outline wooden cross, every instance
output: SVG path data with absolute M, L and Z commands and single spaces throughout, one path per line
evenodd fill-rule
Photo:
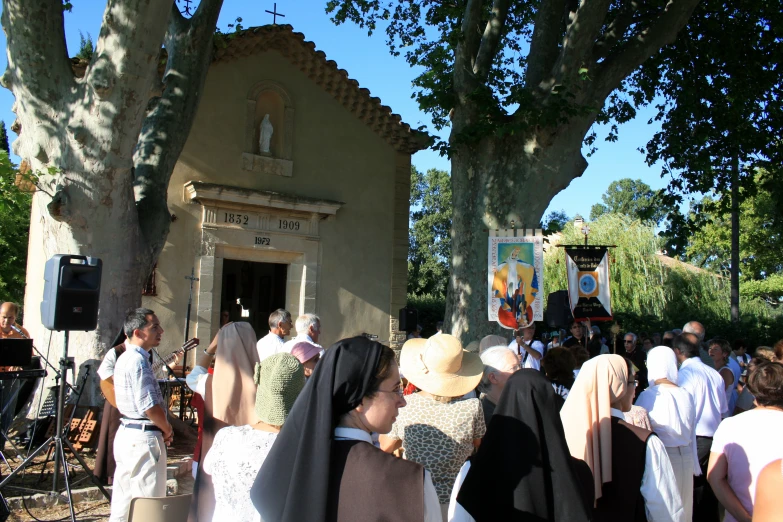
M 278 16 L 285 17 L 285 15 L 277 12 L 276 9 L 276 3 L 274 3 L 274 6 L 272 11 L 266 10 L 264 11 L 266 12 L 273 15 L 273 25 L 276 25 L 276 17 Z

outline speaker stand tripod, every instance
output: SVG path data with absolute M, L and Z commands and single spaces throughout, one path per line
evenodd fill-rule
M 68 353 L 69 331 L 65 330 L 64 335 L 63 355 L 59 362 L 59 372 L 62 382 L 58 389 L 58 393 L 55 418 L 56 422 L 56 429 L 53 435 L 36 449 L 9 475 L 0 482 L 0 489 L 22 471 L 28 467 L 37 456 L 45 450 L 54 452 L 54 467 L 53 480 L 51 492 L 55 494 L 59 493 L 58 488 L 58 476 L 62 464 L 65 489 L 67 493 L 70 512 L 71 521 L 76 522 L 73 500 L 69 479 L 68 465 L 65 453 L 66 446 L 76 458 L 81 466 L 101 492 L 109 501 L 112 497 L 92 472 L 84 460 L 71 444 L 64 429 L 64 417 L 65 395 L 67 370 L 73 363 L 68 360 Z

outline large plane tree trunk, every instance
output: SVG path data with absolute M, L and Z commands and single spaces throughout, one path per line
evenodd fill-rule
M 108 1 L 94 57 L 81 78 L 75 73 L 65 47 L 62 0 L 3 0 L 2 26 L 7 36 L 8 66 L 1 83 L 14 93 L 19 137 L 12 147 L 38 177 L 32 212 L 25 304 L 25 323 L 40 349 L 54 365 L 61 354 L 63 334 L 45 331 L 40 320 L 44 262 L 54 254 L 81 254 L 99 258 L 104 262 L 97 330 L 71 334 L 69 355 L 74 356 L 80 373 L 90 364 L 92 377 L 81 403 L 94 405 L 98 399 L 95 372 L 99 360 L 119 331 L 126 311 L 140 305 L 142 286 L 166 240 L 170 222 L 165 193 L 176 160 L 188 135 L 211 57 L 214 31 L 222 0 L 203 0 L 191 20 L 178 13 L 174 0 L 112 0 Z M 161 78 L 160 65 L 166 64 Z

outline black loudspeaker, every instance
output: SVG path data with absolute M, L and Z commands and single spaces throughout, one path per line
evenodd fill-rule
M 82 256 L 57 254 L 46 262 L 44 278 L 45 282 L 43 299 L 41 305 L 41 322 L 49 330 L 89 331 L 95 329 L 97 325 L 102 266 L 101 259 Z
M 566 289 L 549 293 L 547 300 L 546 321 L 549 327 L 555 328 L 567 326 L 573 316 L 570 308 L 568 292 Z
M 410 332 L 416 330 L 418 323 L 418 314 L 417 310 L 410 308 L 405 307 L 399 310 L 399 331 L 403 331 Z

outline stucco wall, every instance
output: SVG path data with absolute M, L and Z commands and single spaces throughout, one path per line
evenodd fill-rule
M 318 252 L 320 259 L 315 310 L 322 318 L 322 344 L 326 346 L 343 337 L 364 331 L 378 335 L 381 340 L 388 340 L 392 297 L 391 289 L 394 252 L 394 214 L 401 212 L 399 200 L 395 209 L 395 197 L 408 174 L 400 176 L 400 164 L 409 164 L 409 155 L 401 155 L 277 52 L 271 51 L 229 62 L 214 64 L 208 74 L 203 97 L 189 138 L 172 176 L 169 191 L 170 211 L 178 217 L 172 224 L 167 244 L 158 262 L 157 279 L 158 296 L 144 298 L 144 305 L 156 310 L 170 338 L 181 342 L 188 296 L 188 282 L 185 278 L 195 266 L 198 275 L 201 252 L 201 223 L 202 205 L 184 200 L 182 186 L 191 180 L 344 202 L 336 215 L 319 223 L 320 241 Z M 293 177 L 286 177 L 247 171 L 241 168 L 246 141 L 247 95 L 257 83 L 269 79 L 283 86 L 294 106 Z M 195 332 L 199 283 L 195 283 L 191 333 Z M 260 248 L 248 244 L 238 246 L 249 249 Z

